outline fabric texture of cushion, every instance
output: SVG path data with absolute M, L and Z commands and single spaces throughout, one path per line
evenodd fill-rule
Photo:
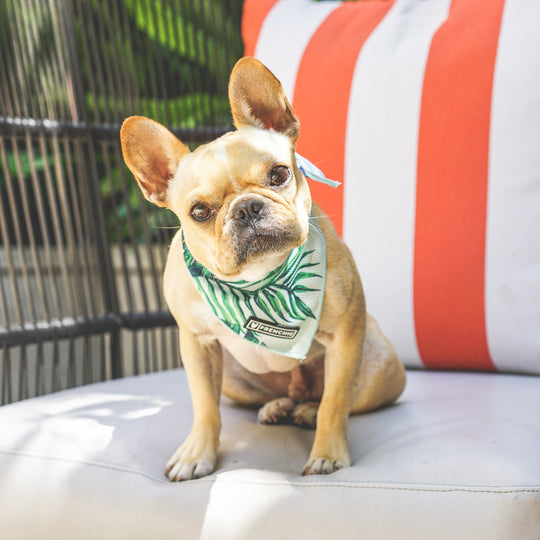
M 169 483 L 164 475 L 164 464 L 191 427 L 191 404 L 183 369 L 93 385 L 0 407 L 0 479 L 0 520 L 3 538 L 105 539 L 192 538 L 233 540 L 290 538 L 449 539 L 507 538 L 536 539 L 540 526 L 540 427 L 536 419 L 540 404 L 537 378 L 528 376 L 410 371 L 407 390 L 396 406 L 350 418 L 349 441 L 353 466 L 330 475 L 303 477 L 299 474 L 308 456 L 314 432 L 290 426 L 264 426 L 256 423 L 256 410 L 241 408 L 226 401 L 222 404 L 223 429 L 218 470 L 209 477 L 181 483 Z
M 262 60 L 281 81 L 302 125 L 297 151 L 319 166 L 328 177 L 345 182 L 337 191 L 312 183 L 313 198 L 322 204 L 353 251 L 363 280 L 369 311 L 375 316 L 408 366 L 540 373 L 540 106 L 540 34 L 537 29 L 540 3 L 517 0 L 376 0 L 368 2 L 343 2 L 303 0 L 246 0 L 243 24 L 246 53 Z

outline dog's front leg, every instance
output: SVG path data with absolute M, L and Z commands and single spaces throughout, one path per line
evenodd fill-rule
M 215 469 L 221 426 L 219 407 L 219 401 L 221 392 L 223 363 L 221 347 L 218 341 L 203 340 L 180 326 L 180 348 L 183 364 L 187 374 L 193 407 L 193 425 L 190 433 L 186 440 L 176 451 L 167 463 L 166 474 L 170 481 L 180 481 L 196 478 L 210 474 Z
M 302 472 L 303 475 L 320 474 L 328 474 L 350 465 L 350 459 L 347 442 L 347 434 L 348 420 L 358 379 L 362 357 L 365 325 L 365 320 L 351 332 L 350 320 L 342 322 L 339 329 L 327 343 L 325 359 L 325 386 L 317 416 L 317 424 L 314 442 L 309 459 Z

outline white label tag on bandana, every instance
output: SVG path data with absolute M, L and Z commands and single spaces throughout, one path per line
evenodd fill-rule
M 326 278 L 326 244 L 315 217 L 313 214 L 310 218 L 309 234 L 305 243 L 292 251 L 284 263 L 261 280 L 256 282 L 239 281 L 229 282 L 220 280 L 194 259 L 184 241 L 184 260 L 195 285 L 202 297 L 219 320 L 238 335 L 255 344 L 283 355 L 299 359 L 305 359 L 317 330 L 324 297 Z

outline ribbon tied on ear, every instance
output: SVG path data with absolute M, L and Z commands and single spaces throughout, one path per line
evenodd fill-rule
M 297 153 L 295 153 L 297 164 L 299 168 L 305 176 L 313 180 L 318 182 L 323 183 L 331 187 L 335 188 L 342 184 L 341 182 L 333 180 L 327 178 L 322 171 L 308 160 Z

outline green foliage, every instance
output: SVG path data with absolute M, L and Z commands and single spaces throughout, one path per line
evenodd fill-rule
M 0 116 L 15 116 L 46 119 L 86 126 L 119 126 L 128 115 L 142 115 L 150 117 L 169 127 L 187 130 L 204 127 L 225 130 L 232 126 L 226 89 L 230 70 L 243 51 L 240 33 L 242 2 L 237 0 L 125 0 L 114 2 L 107 0 L 71 0 L 61 9 L 54 3 L 22 4 L 15 0 L 0 3 L 0 56 L 4 58 L 5 88 L 11 90 L 4 103 L 14 103 L 12 110 L 0 110 Z M 102 144 L 96 139 L 90 157 L 94 164 L 84 163 L 83 168 L 97 171 L 107 222 L 107 231 L 112 242 L 140 240 L 149 235 L 145 228 L 149 224 L 152 236 L 158 228 L 176 225 L 176 218 L 142 200 L 136 184 L 120 158 L 116 133 L 114 143 Z M 53 173 L 66 166 L 65 156 L 41 155 L 39 151 L 29 158 L 24 144 L 18 144 L 18 158 L 9 145 L 4 158 L 10 178 L 22 179 L 22 185 L 31 185 L 33 172 L 41 183 L 46 164 Z M 0 173 L 0 196 L 7 189 Z M 191 146 L 201 141 L 197 139 L 182 141 Z

